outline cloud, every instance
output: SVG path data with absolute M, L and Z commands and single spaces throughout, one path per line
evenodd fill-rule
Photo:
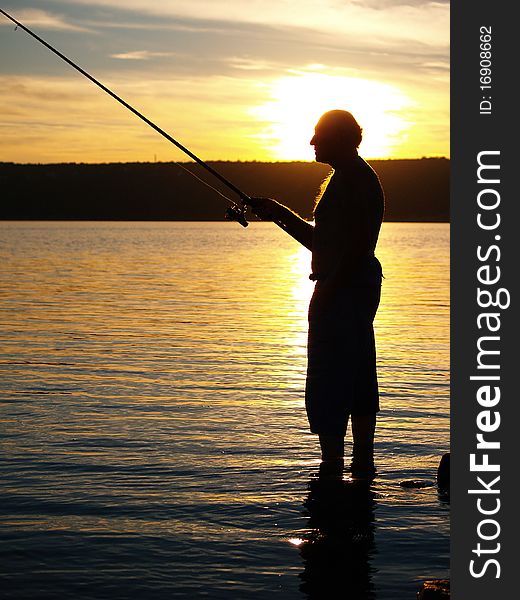
M 91 32 L 88 28 L 70 22 L 62 15 L 53 13 L 38 9 L 23 9 L 17 11 L 12 16 L 21 23 L 29 27 L 37 27 L 41 29 L 53 30 Z M 0 25 L 12 25 L 12 22 L 1 16 Z
M 232 56 L 228 58 L 223 58 L 224 62 L 232 68 L 237 70 L 261 72 L 265 73 L 279 71 L 280 69 L 280 65 L 275 63 L 264 60 L 256 59 L 249 57 Z
M 153 59 L 151 58 L 173 56 L 175 53 L 167 52 L 155 52 L 145 50 L 133 51 L 123 53 L 111 54 L 109 57 L 122 60 L 138 60 L 140 61 Z
M 192 0 L 188 3 L 180 0 L 66 0 L 39 0 L 42 10 L 28 9 L 33 0 L 21 0 L 14 16 L 32 27 L 58 30 L 51 35 L 53 43 L 131 104 L 192 148 L 204 158 L 265 158 L 261 126 L 251 116 L 250 108 L 270 102 L 270 91 L 281 78 L 310 71 L 336 77 L 372 80 L 397 88 L 414 102 L 406 116 L 413 124 L 400 156 L 445 153 L 449 120 L 449 4 L 424 0 L 291 0 Z M 10 160 L 64 160 L 69 152 L 88 160 L 144 160 L 159 151 L 165 159 L 173 151 L 149 129 L 131 121 L 131 115 L 77 75 L 43 48 L 28 48 L 23 35 L 0 35 L 0 55 L 5 56 L 0 77 L 1 155 Z M 23 128 L 25 137 L 38 134 L 38 142 L 22 148 L 17 141 Z M 71 31 L 87 31 L 89 35 L 70 35 Z M 9 147 L 18 147 L 19 153 L 11 153 Z
M 160 3 L 147 0 L 68 0 L 67 5 L 94 5 L 139 13 L 145 15 L 176 19 L 185 18 L 207 22 L 259 24 L 288 28 L 305 28 L 326 33 L 331 36 L 339 35 L 371 40 L 376 47 L 391 41 L 420 41 L 424 44 L 447 47 L 449 30 L 449 4 L 442 2 L 430 2 L 423 0 L 400 2 L 382 1 L 362 4 L 354 1 L 324 0 L 250 0 L 246 3 L 242 0 L 192 0 L 188 2 L 176 0 L 164 0 Z
M 69 0 L 60 4 L 68 16 L 64 21 L 81 25 L 99 33 L 99 43 L 92 45 L 85 36 L 77 36 L 77 49 L 73 55 L 96 73 L 111 77 L 114 66 L 129 73 L 137 70 L 139 64 L 153 62 L 153 71 L 203 77 L 219 74 L 236 74 L 254 69 L 260 77 L 271 77 L 288 69 L 315 63 L 336 67 L 348 67 L 352 73 L 370 77 L 402 75 L 417 79 L 432 73 L 431 64 L 449 62 L 448 32 L 449 26 L 447 5 L 421 0 L 405 3 L 386 0 L 373 0 L 370 4 L 341 0 L 300 0 L 297 16 L 291 17 L 295 4 L 292 0 L 264 0 L 245 3 L 230 0 L 225 4 L 220 0 L 192 0 L 189 4 L 173 0 L 151 3 L 140 0 L 92 0 L 86 9 L 85 0 Z M 31 72 L 29 63 L 14 55 L 9 70 L 20 64 L 24 72 Z M 58 0 L 54 0 L 52 6 L 59 6 Z M 106 61 L 107 55 L 115 60 Z
M 186 156 L 106 95 L 86 81 L 82 85 L 74 78 L 64 77 L 0 76 L 0 112 L 1 116 L 0 161 L 31 162 L 46 162 L 76 160 L 95 162 L 150 160 L 156 154 L 163 160 L 184 160 Z M 251 118 L 247 109 L 260 99 L 254 80 L 214 77 L 203 79 L 149 79 L 129 80 L 124 76 L 110 86 L 125 100 L 204 159 L 256 159 L 265 157 L 265 149 L 258 137 L 262 125 Z M 13 107 L 18 108 L 15 114 L 7 112 Z

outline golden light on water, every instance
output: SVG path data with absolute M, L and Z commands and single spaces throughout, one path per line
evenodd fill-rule
M 294 546 L 298 547 L 299 546 L 304 543 L 305 540 L 300 538 L 291 538 L 287 540 L 289 541 L 288 542 Z
M 408 432 L 423 426 L 410 406 L 410 397 L 427 397 L 428 405 L 442 413 L 446 401 L 444 387 L 449 377 L 449 228 L 444 224 L 383 223 L 377 253 L 382 264 L 385 277 L 382 286 L 381 302 L 374 323 L 377 349 L 381 402 L 388 418 L 382 418 L 378 426 L 381 438 L 393 440 L 397 430 Z M 302 409 L 302 395 L 305 385 L 307 322 L 307 309 L 314 285 L 308 278 L 310 270 L 310 251 L 289 241 L 282 249 L 274 244 L 266 254 L 270 266 L 270 277 L 265 288 L 261 288 L 262 279 L 255 287 L 257 293 L 261 291 L 266 312 L 261 326 L 264 331 L 271 330 L 270 339 L 279 349 L 278 359 L 292 374 L 286 378 L 286 395 L 282 404 L 287 408 L 293 405 Z M 409 408 L 409 415 L 400 415 L 399 422 L 392 417 L 394 411 L 401 409 L 404 404 Z M 272 329 L 273 318 L 287 323 L 287 327 Z M 428 427 L 443 427 L 442 419 L 434 423 L 430 420 Z M 410 360 L 410 352 L 414 352 L 414 359 Z M 393 460 L 408 460 L 396 456 Z M 277 399 L 277 410 L 282 403 Z M 421 325 L 417 328 L 418 318 Z
M 418 545 L 429 551 L 401 562 L 395 581 L 416 582 L 417 573 L 448 562 L 449 521 L 434 489 L 408 490 L 398 485 L 400 479 L 433 478 L 439 457 L 449 445 L 449 224 L 385 223 L 378 252 L 386 275 L 376 329 L 382 410 L 376 436 L 377 497 L 359 495 L 346 480 L 336 495 L 340 504 L 330 504 L 327 486 L 315 485 L 320 459 L 318 437 L 309 432 L 304 406 L 306 313 L 309 291 L 309 253 L 271 223 L 252 223 L 245 233 L 237 224 L 205 222 L 3 222 L 2 226 L 0 286 L 5 297 L 6 350 L 1 358 L 8 378 L 3 388 L 6 436 L 5 472 L 10 488 L 4 512 L 20 557 L 37 556 L 33 571 L 58 575 L 56 586 L 76 582 L 79 564 L 87 586 L 111 585 L 99 568 L 99 554 L 109 557 L 111 573 L 152 573 L 142 587 L 151 597 L 164 581 L 167 589 L 174 570 L 189 573 L 178 585 L 192 593 L 194 569 L 207 574 L 200 589 L 242 589 L 246 598 L 256 581 L 238 579 L 236 555 L 244 556 L 263 585 L 270 576 L 274 589 L 290 576 L 296 581 L 323 581 L 323 552 L 340 558 L 360 549 L 366 556 L 353 564 L 362 578 L 380 568 L 385 578 L 395 564 L 394 546 Z M 60 556 L 71 556 L 70 569 L 45 560 L 46 543 Z M 7 567 L 26 582 L 27 564 L 14 554 Z M 389 533 L 372 541 L 373 510 L 377 504 L 377 527 Z M 115 537 L 130 539 L 123 554 L 112 552 Z M 339 569 L 348 594 L 353 578 Z M 35 586 L 24 597 L 36 597 L 43 588 Z M 89 538 L 106 540 L 87 549 Z M 350 430 L 345 449 L 351 455 Z M 52 510 L 42 510 L 42 498 Z M 142 567 L 143 556 L 152 558 Z
M 413 104 L 411 100 L 396 87 L 377 81 L 320 72 L 311 66 L 308 70 L 296 71 L 265 85 L 270 88 L 270 100 L 262 105 L 252 108 L 250 112 L 257 119 L 265 123 L 264 133 L 260 135 L 273 157 L 278 160 L 314 160 L 314 154 L 309 142 L 313 134 L 313 127 L 321 115 L 328 110 L 340 108 L 352 112 L 362 127 L 366 127 L 362 144 L 362 155 L 374 158 L 392 156 L 394 147 L 401 145 L 406 138 L 406 131 L 412 125 L 400 111 Z
M 300 246 L 295 251 L 289 262 L 291 275 L 294 279 L 294 283 L 290 290 L 290 299 L 294 304 L 293 317 L 298 325 L 294 332 L 293 345 L 301 349 L 304 355 L 306 351 L 307 335 L 307 309 L 314 287 L 314 282 L 310 280 L 308 276 L 311 271 L 311 254 L 307 248 Z

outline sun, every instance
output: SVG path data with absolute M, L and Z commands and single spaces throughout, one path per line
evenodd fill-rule
M 269 101 L 251 109 L 251 113 L 263 126 L 262 132 L 255 137 L 260 138 L 267 152 L 276 160 L 314 160 L 313 148 L 309 145 L 315 124 L 323 113 L 332 109 L 343 109 L 351 112 L 363 128 L 363 139 L 360 151 L 367 158 L 388 158 L 393 156 L 400 145 L 406 141 L 406 133 L 412 124 L 406 118 L 403 110 L 412 104 L 411 100 L 397 88 L 381 82 L 320 72 L 312 68 L 302 71 L 296 71 L 267 84 Z

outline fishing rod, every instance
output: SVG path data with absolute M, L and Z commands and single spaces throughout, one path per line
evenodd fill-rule
M 243 227 L 248 227 L 246 216 L 247 205 L 251 200 L 251 198 L 218 172 L 145 116 L 79 66 L 59 51 L 13 17 L 0 8 L 0 12 L 10 20 L 72 67 L 96 85 L 143 121 L 209 172 L 240 197 L 241 205 L 229 198 L 190 171 L 178 163 L 183 169 L 187 171 L 197 179 L 218 193 L 231 203 L 231 206 L 227 208 L 225 215 L 226 219 L 231 220 L 235 220 L 240 223 Z

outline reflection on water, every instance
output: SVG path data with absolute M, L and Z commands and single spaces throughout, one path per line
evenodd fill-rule
M 337 482 L 337 493 L 317 476 L 319 444 L 308 430 L 304 407 L 306 312 L 312 286 L 308 279 L 310 254 L 269 223 L 253 224 L 245 231 L 234 223 L 5 223 L 0 224 L 0 306 L 3 328 L 0 397 L 2 508 L 0 560 L 6 598 L 68 597 L 95 598 L 265 598 L 275 594 L 284 599 L 315 597 L 319 585 L 345 577 L 344 589 L 364 589 L 362 597 L 388 600 L 413 597 L 421 579 L 446 576 L 448 563 L 448 505 L 439 501 L 435 488 L 405 489 L 398 485 L 402 479 L 433 480 L 438 461 L 449 445 L 448 280 L 448 225 L 431 224 L 383 224 L 379 255 L 385 272 L 381 305 L 375 322 L 382 409 L 378 423 L 376 457 L 379 474 L 370 490 Z
M 377 597 L 372 579 L 373 568 L 370 563 L 375 552 L 374 527 L 375 492 L 371 488 L 370 482 L 361 480 L 346 480 L 339 477 L 330 477 L 319 473 L 309 481 L 309 493 L 305 502 L 305 514 L 308 518 L 309 532 L 305 534 L 299 545 L 305 569 L 300 576 L 302 583 L 299 589 L 311 600 L 336 597 L 372 599 Z

